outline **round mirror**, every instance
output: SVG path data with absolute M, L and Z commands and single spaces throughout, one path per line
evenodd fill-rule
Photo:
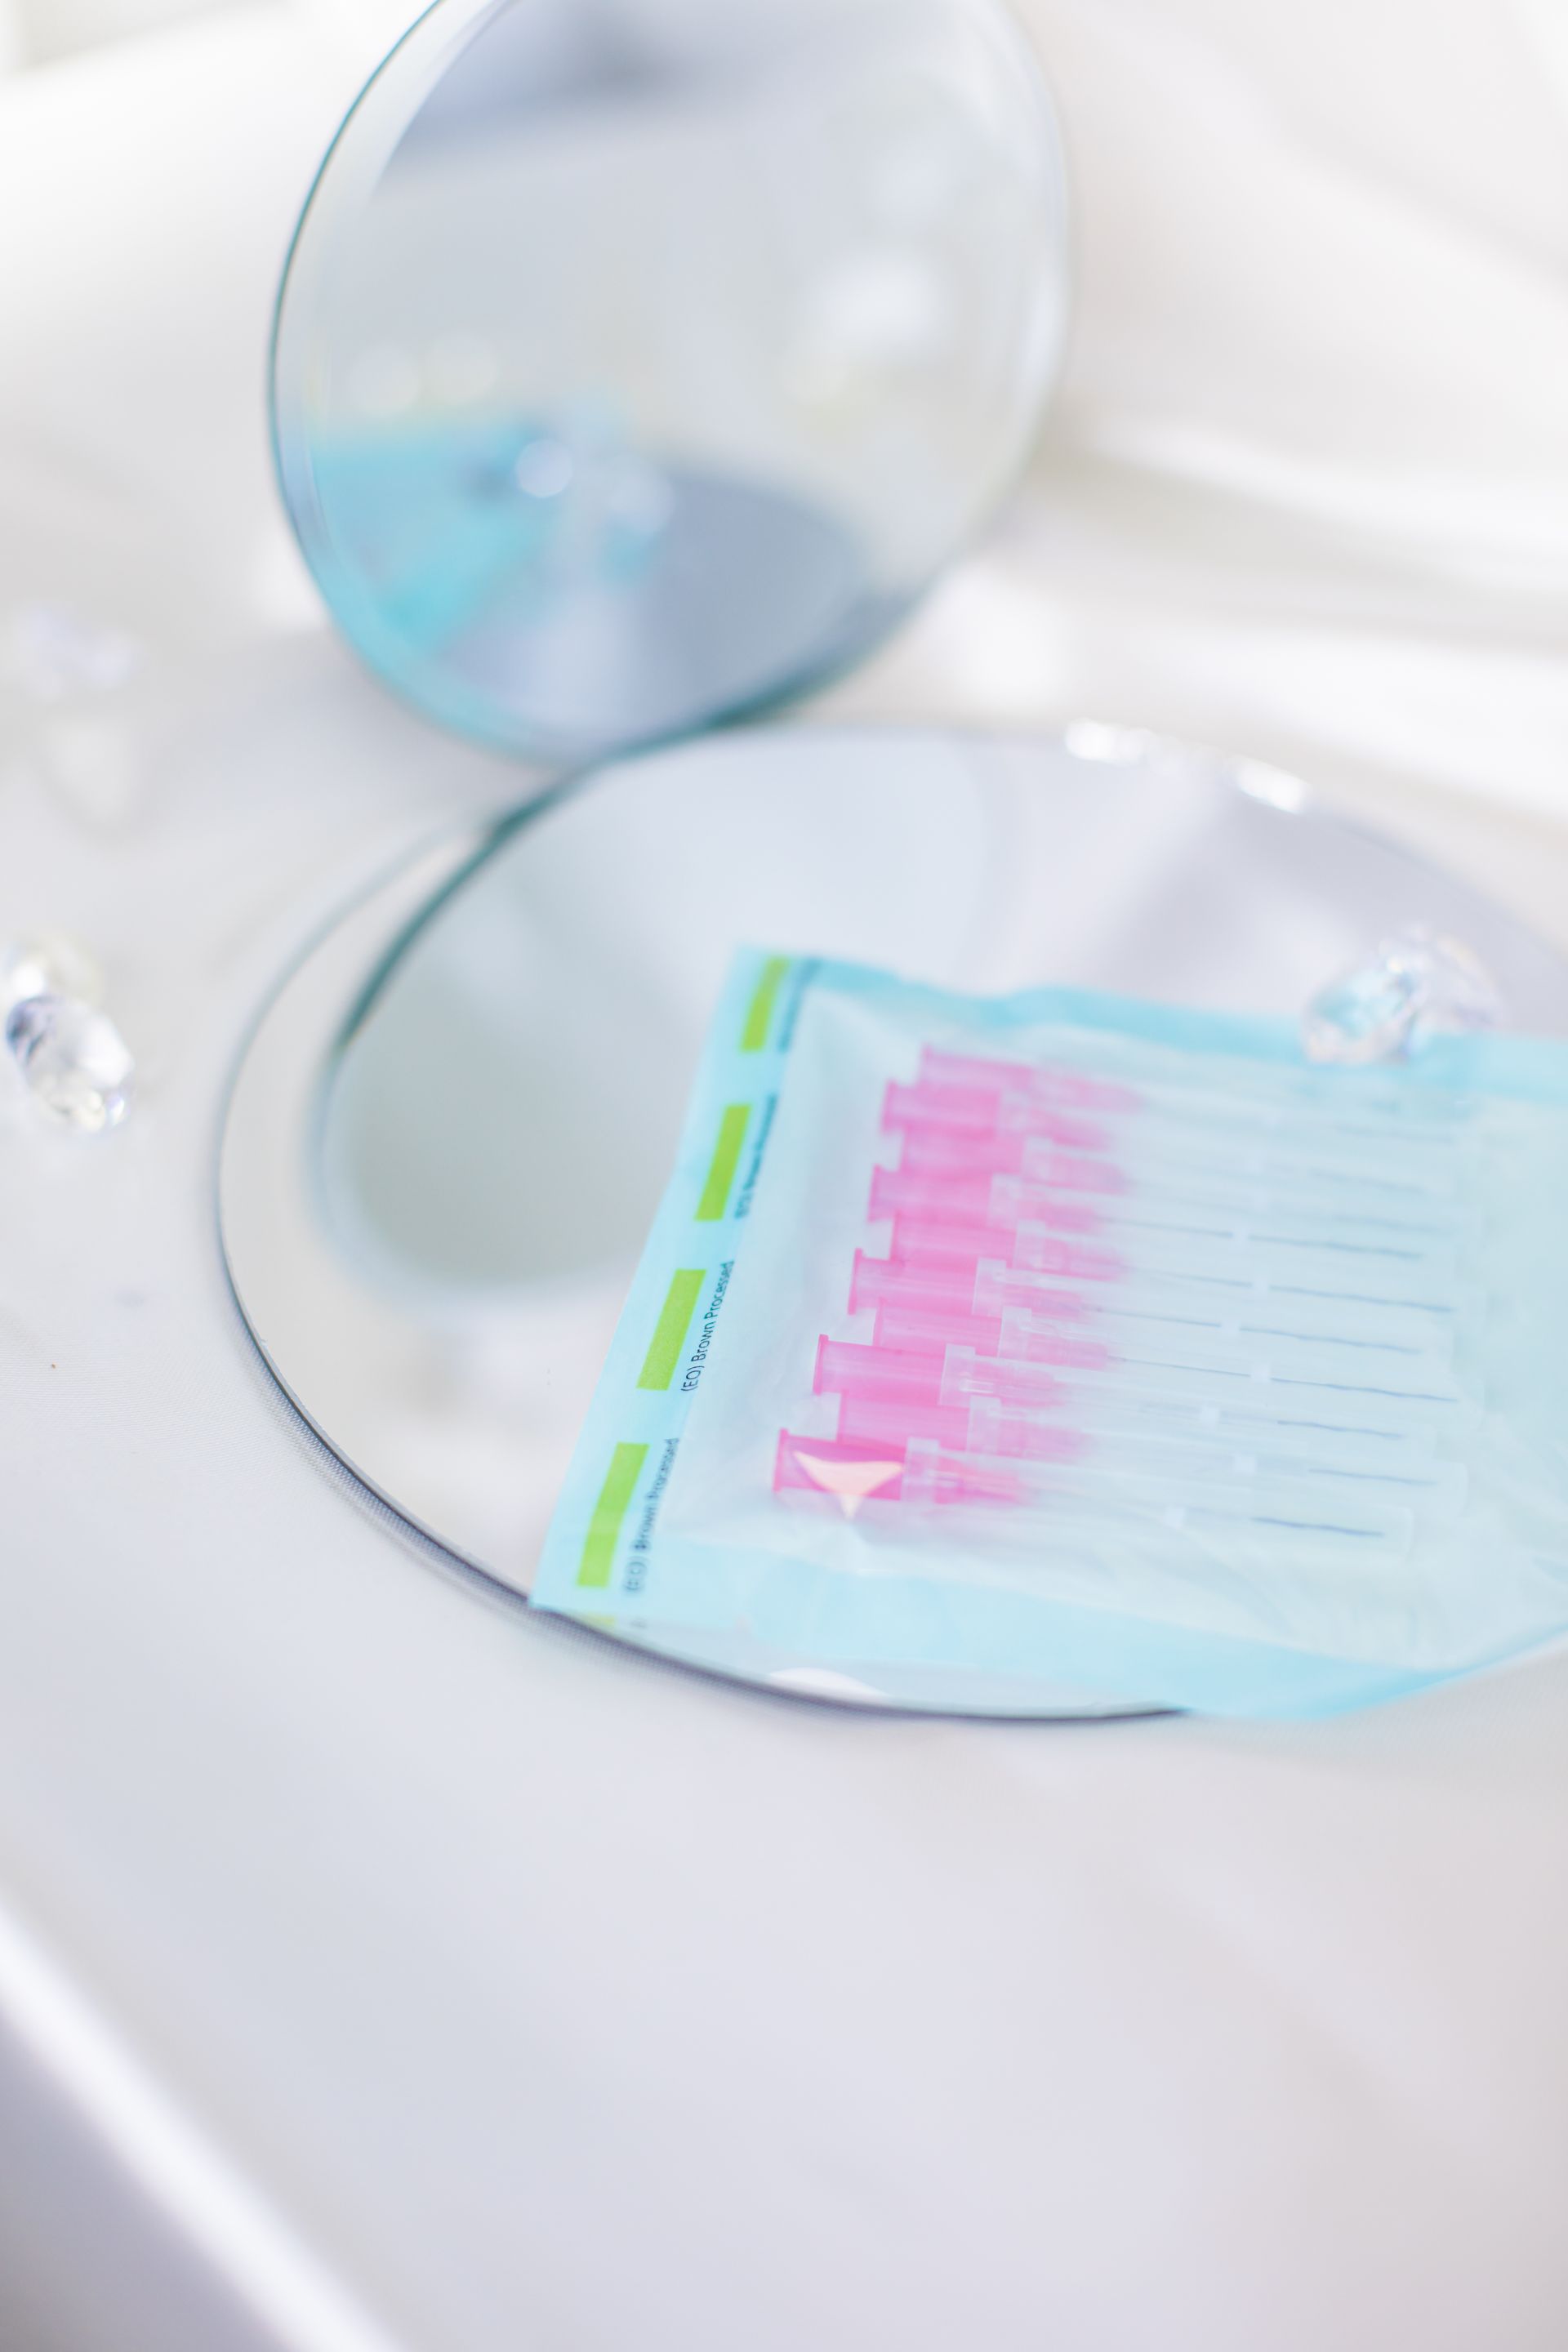
M 1034 58 L 998 0 L 437 0 L 386 60 L 338 134 L 300 221 L 279 304 L 271 384 L 278 467 L 300 541 L 339 627 L 380 677 L 442 723 L 551 764 L 688 731 L 794 691 L 855 660 L 907 607 L 974 530 L 1022 462 L 1059 359 L 1067 296 L 1060 142 Z
M 716 995 L 734 949 L 749 942 L 858 957 L 947 986 L 991 993 L 1054 980 L 1227 1010 L 1295 1013 L 1315 986 L 1383 935 L 1415 920 L 1465 939 L 1497 977 L 1521 1027 L 1568 1034 L 1568 966 L 1474 891 L 1389 844 L 1311 808 L 1288 778 L 1118 730 L 1084 727 L 1061 739 L 955 736 L 932 730 L 745 730 L 625 762 L 486 834 L 454 833 L 355 906 L 286 980 L 253 1040 L 229 1108 L 220 1176 L 223 1234 L 236 1294 L 262 1350 L 297 1404 L 351 1469 L 452 1554 L 522 1596 L 674 1155 L 679 1122 Z M 1106 1702 L 1035 1682 L 867 1663 L 852 1684 L 809 1655 L 779 1655 L 745 1633 L 616 1626 L 624 1637 L 689 1663 L 787 1687 L 957 1711 L 1103 1714 Z

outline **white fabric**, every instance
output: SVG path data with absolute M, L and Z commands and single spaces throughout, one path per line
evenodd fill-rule
M 205 10 L 232 9 L 256 5 L 256 0 L 0 0 L 0 70 L 31 68 L 161 28 L 182 18 Z M 262 0 L 279 17 L 289 10 L 319 37 L 335 22 L 342 36 L 362 51 L 389 46 L 416 12 L 416 0 Z
M 0 611 L 47 598 L 136 629 L 153 651 L 120 724 L 8 695 L 0 716 L 0 936 L 47 920 L 99 944 L 148 1080 L 139 1118 L 101 1150 L 41 1136 L 7 1096 L 0 1141 L 0 2006 L 217 2268 L 292 2345 L 437 2352 L 629 2347 L 1223 2352 L 1558 2351 L 1566 2332 L 1568 1665 L 1558 1660 L 1328 1727 L 1045 1731 L 853 1719 L 709 1687 L 501 1612 L 417 1556 L 308 1444 L 257 1367 L 222 1287 L 210 1202 L 218 1093 L 247 1020 L 282 961 L 349 887 L 445 814 L 503 799 L 516 778 L 394 709 L 324 633 L 276 515 L 259 424 L 266 300 L 299 191 L 355 71 L 338 18 L 259 6 L 219 14 L 5 84 L 0 117 Z M 1556 645 L 1567 571 L 1562 22 L 1552 7 L 1404 0 L 1031 0 L 1058 80 L 1080 184 L 1083 305 L 1068 385 L 1028 489 L 993 539 L 834 709 L 1050 720 L 1087 710 L 1227 742 L 1303 770 L 1468 866 L 1565 940 L 1567 689 Z

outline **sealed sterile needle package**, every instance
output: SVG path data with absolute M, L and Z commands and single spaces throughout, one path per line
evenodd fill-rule
M 876 1683 L 878 1670 L 950 1667 L 979 1681 L 1035 1676 L 1094 1696 L 1241 1715 L 1322 1713 L 1494 1662 L 1568 1631 L 1568 1267 L 1558 1201 L 1568 1154 L 1568 1047 L 1510 1037 L 1438 1036 L 1407 1064 L 1357 1071 L 1309 1065 L 1292 1026 L 1059 989 L 974 999 L 847 964 L 750 951 L 739 960 L 714 1014 L 680 1149 L 551 1528 L 533 1596 L 539 1605 L 619 1628 L 721 1632 Z

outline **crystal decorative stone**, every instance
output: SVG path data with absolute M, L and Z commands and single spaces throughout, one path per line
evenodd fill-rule
M 25 997 L 10 1005 L 4 1034 L 26 1083 L 37 1101 L 62 1122 L 83 1131 L 100 1131 L 119 1125 L 130 1107 L 134 1062 L 117 1028 L 105 1014 L 89 1004 L 47 992 Z
M 103 997 L 103 974 L 96 959 L 86 946 L 65 932 L 47 931 L 19 940 L 0 954 L 0 1013 L 6 1013 L 24 999 L 46 995 L 68 998 L 87 1006 L 100 1006 Z
M 15 610 L 0 623 L 0 683 L 15 686 L 37 701 L 57 703 L 76 697 L 105 695 L 125 687 L 142 665 L 141 650 L 135 640 L 119 629 L 100 625 L 68 609 L 36 603 Z
M 1413 924 L 1383 940 L 1367 959 L 1337 977 L 1310 999 L 1301 1017 L 1303 1051 L 1315 1063 L 1357 1066 L 1408 1056 L 1432 1034 L 1490 1028 L 1500 1024 L 1504 1012 L 1500 992 L 1478 957 L 1461 941 Z

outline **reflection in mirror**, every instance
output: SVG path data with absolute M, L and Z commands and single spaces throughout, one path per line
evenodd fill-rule
M 893 621 L 975 528 L 1021 462 L 1058 362 L 1065 314 L 1061 173 L 1055 127 L 1031 56 L 995 0 L 440 0 L 395 52 L 344 126 L 306 209 L 280 300 L 273 375 L 281 481 L 305 551 L 342 629 L 385 678 L 450 725 L 550 761 L 682 731 L 795 689 L 852 660 Z

